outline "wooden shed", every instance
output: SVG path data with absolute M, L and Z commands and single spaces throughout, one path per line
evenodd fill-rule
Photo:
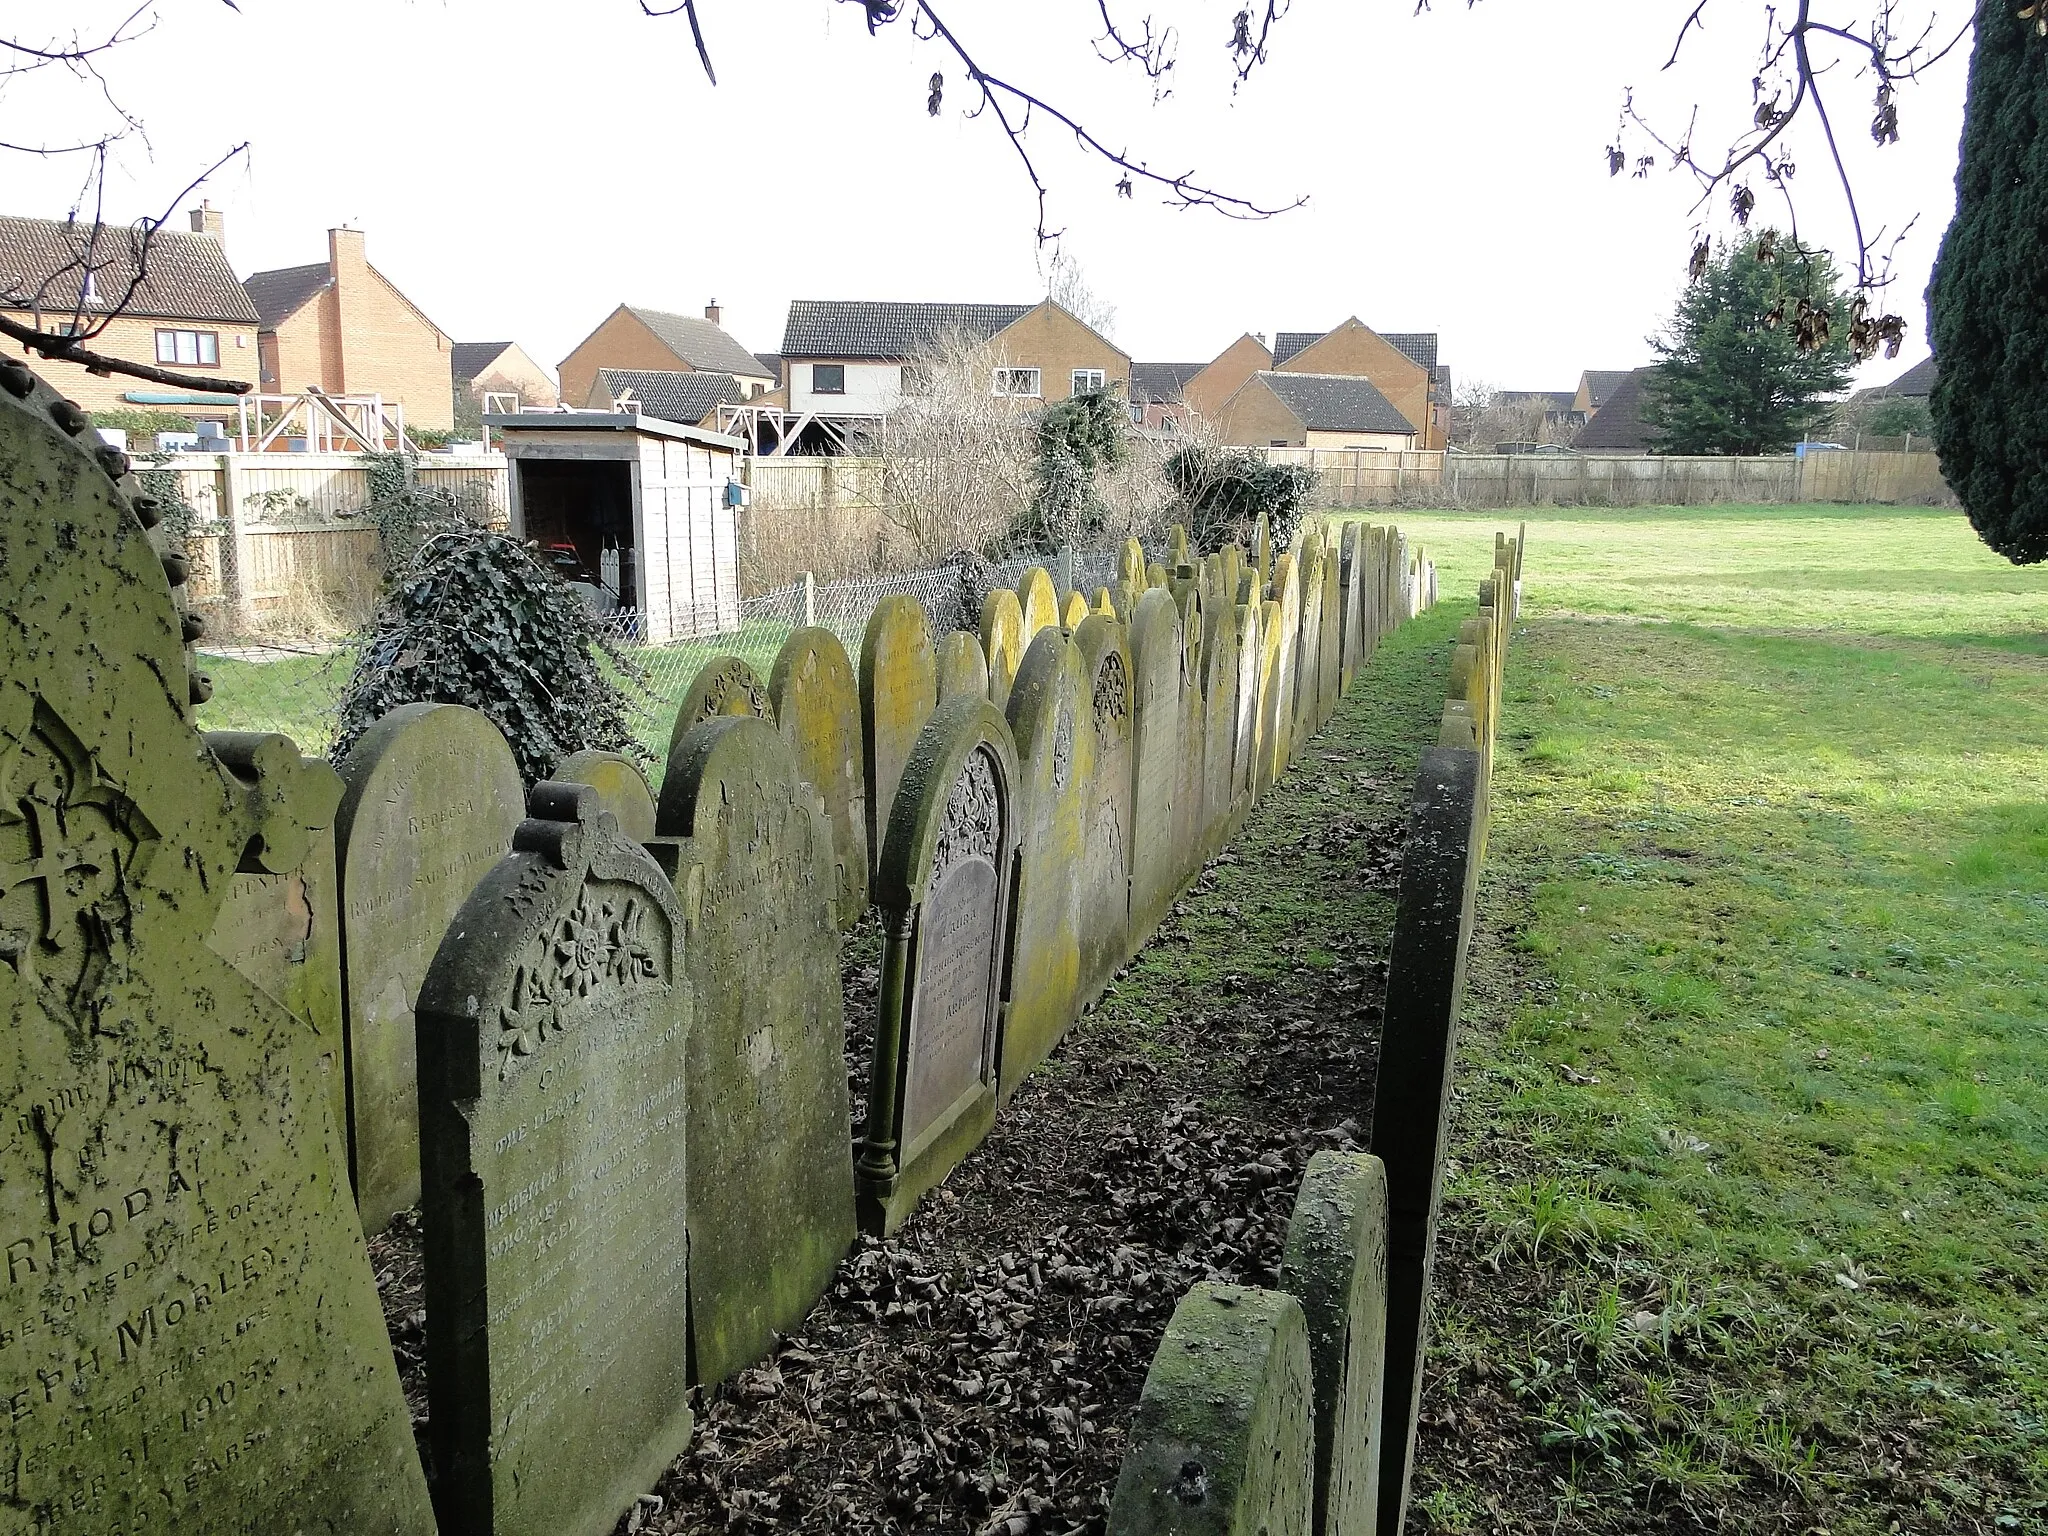
M 514 536 L 534 542 L 564 577 L 580 586 L 600 612 L 617 612 L 624 635 L 656 645 L 736 631 L 742 622 L 737 565 L 738 454 L 745 446 L 739 438 L 629 413 L 571 411 L 487 416 L 509 462 L 509 517 Z

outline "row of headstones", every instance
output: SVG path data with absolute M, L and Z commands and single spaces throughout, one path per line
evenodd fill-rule
M 1110 1536 L 1189 1531 L 1256 1531 L 1271 1536 L 1361 1536 L 1402 1531 L 1408 1509 L 1446 1144 L 1451 1074 L 1486 826 L 1487 792 L 1507 640 L 1519 606 L 1522 540 L 1500 537 L 1491 574 L 1479 587 L 1479 616 L 1459 627 L 1441 744 L 1424 753 L 1405 826 L 1403 867 L 1392 940 L 1369 1155 L 1318 1154 L 1306 1172 L 1274 1290 L 1199 1284 L 1179 1304 L 1149 1370 L 1109 1519 Z

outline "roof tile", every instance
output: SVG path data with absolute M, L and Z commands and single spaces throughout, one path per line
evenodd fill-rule
M 90 244 L 94 291 L 102 309 L 126 301 L 123 312 L 144 317 L 253 325 L 258 317 L 216 237 L 158 227 L 149 233 L 146 248 L 138 228 L 87 224 L 0 215 L 0 304 L 19 309 L 33 308 L 39 295 L 43 310 L 69 315 L 78 304 L 82 269 L 66 270 Z M 147 271 L 132 297 L 127 296 L 139 262 Z M 86 303 L 83 310 L 90 317 L 96 306 Z

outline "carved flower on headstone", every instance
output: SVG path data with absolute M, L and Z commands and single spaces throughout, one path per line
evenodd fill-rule
M 562 920 L 555 942 L 558 979 L 578 999 L 587 996 L 605 977 L 610 967 L 613 951 L 612 930 L 617 916 L 609 903 L 598 903 L 594 911 L 591 897 L 586 893 L 572 912 Z
M 654 948 L 646 933 L 645 909 L 637 899 L 628 899 L 613 923 L 611 932 L 610 971 L 613 979 L 621 985 L 636 979 L 656 977 L 659 973 Z
M 517 1058 L 530 1055 L 548 1036 L 559 1028 L 559 1019 L 540 966 L 519 966 L 516 971 L 510 996 L 500 1010 L 500 1080 L 509 1076 Z

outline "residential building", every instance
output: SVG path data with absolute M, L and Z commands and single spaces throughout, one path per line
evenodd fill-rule
M 1603 406 L 1612 394 L 1630 374 L 1631 370 L 1585 370 L 1582 375 L 1574 396 L 1572 408 L 1589 418 Z
M 553 408 L 561 399 L 554 378 L 515 342 L 454 343 L 450 360 L 457 396 L 465 397 L 480 409 L 485 396 L 515 396 L 521 407 Z
M 1207 421 L 1214 422 L 1231 396 L 1256 373 L 1274 367 L 1273 352 L 1266 346 L 1264 335 L 1247 333 L 1235 341 L 1182 386 L 1182 396 L 1188 406 Z
M 722 328 L 722 312 L 715 300 L 706 306 L 702 318 L 621 303 L 558 367 L 561 397 L 577 407 L 591 402 L 600 368 L 663 372 L 706 371 L 733 375 L 749 398 L 773 389 L 779 381 L 772 370 Z
M 1184 429 L 1190 411 L 1185 394 L 1188 384 L 1209 365 L 1200 363 L 1133 363 L 1131 367 L 1129 401 L 1132 422 L 1145 429 L 1157 431 L 1179 431 Z
M 719 405 L 739 404 L 749 398 L 741 382 L 729 373 L 634 370 L 602 368 L 586 407 L 593 410 L 632 410 L 647 416 L 681 425 L 717 427 L 715 418 Z
M 86 346 L 106 356 L 201 377 L 255 383 L 259 373 L 258 314 L 225 257 L 221 214 L 204 206 L 190 212 L 190 232 L 158 227 L 149 236 L 143 280 L 135 282 L 140 241 L 127 226 L 101 230 L 88 291 L 81 297 L 82 271 L 70 269 L 91 226 L 35 218 L 0 216 L 0 314 L 37 329 L 64 330 L 77 312 L 87 327 L 119 305 L 121 311 Z M 56 389 L 91 411 L 147 409 L 152 405 L 187 415 L 205 411 L 232 416 L 232 397 L 196 395 L 127 377 L 90 375 L 83 367 L 33 355 L 27 360 Z M 25 356 L 24 347 L 0 337 L 0 356 Z
M 407 426 L 444 431 L 454 426 L 452 340 L 386 277 L 367 261 L 364 232 L 344 227 L 329 230 L 326 262 L 254 273 L 242 284 L 260 316 L 261 382 L 264 393 L 297 395 L 314 386 L 332 395 L 375 396 L 403 406 Z
M 1889 383 L 1856 392 L 1851 398 L 1854 403 L 1872 402 L 1885 399 L 1897 399 L 1927 401 L 1938 376 L 1936 359 L 1930 356 L 1907 370 Z
M 1611 453 L 1649 453 L 1657 450 L 1655 431 L 1642 419 L 1643 388 L 1655 368 L 1645 367 L 1621 374 L 1610 383 L 1601 379 L 1601 403 L 1571 444 L 1578 450 Z M 1589 373 L 1581 382 L 1581 399 L 1589 395 L 1588 382 L 1595 377 Z
M 791 302 L 781 350 L 790 411 L 800 416 L 878 416 L 891 411 L 905 390 L 904 368 L 951 335 L 990 345 L 1000 360 L 991 367 L 990 389 L 996 394 L 1030 402 L 1057 402 L 1077 393 L 1113 389 L 1128 393 L 1131 380 L 1130 356 L 1050 299 L 1034 305 L 799 300 Z
M 1228 399 L 1215 421 L 1223 442 L 1240 446 L 1381 451 L 1405 451 L 1419 446 L 1420 433 L 1370 379 L 1353 374 L 1331 375 L 1273 370 L 1257 372 Z
M 1326 333 L 1278 332 L 1273 350 L 1275 371 L 1352 376 L 1369 379 L 1405 419 L 1416 425 L 1419 449 L 1441 449 L 1449 443 L 1450 373 L 1439 361 L 1439 337 L 1434 333 L 1377 333 L 1354 316 Z

